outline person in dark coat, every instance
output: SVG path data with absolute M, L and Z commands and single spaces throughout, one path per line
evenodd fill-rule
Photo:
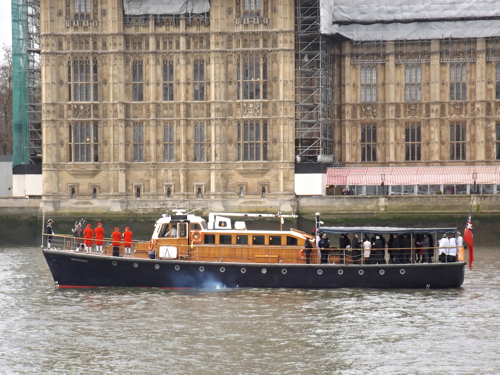
M 374 245 L 375 253 L 375 259 L 374 259 L 376 264 L 383 264 L 384 262 L 384 258 L 385 250 L 383 245 L 383 241 L 381 239 L 379 235 L 378 234 L 375 238 L 375 247 Z
M 310 264 L 310 258 L 312 251 L 313 246 L 309 239 L 310 238 L 306 238 L 304 246 L 305 260 L 306 258 L 306 264 Z
M 390 263 L 395 264 L 399 263 L 400 259 L 400 250 L 399 252 L 400 244 L 400 240 L 398 234 L 393 234 L 392 237 L 392 242 L 390 238 L 389 242 L 389 246 L 390 250 L 389 249 L 390 257 Z
M 402 263 L 406 264 L 411 263 L 411 259 L 412 245 L 411 237 L 408 233 L 403 235 L 402 243 L 401 247 L 402 247 L 401 253 Z
M 351 255 L 353 263 L 354 264 L 359 264 L 359 262 L 361 254 L 361 242 L 360 242 L 358 234 L 355 234 L 351 244 Z
M 53 237 L 54 232 L 52 227 L 53 221 L 54 220 L 50 219 L 47 222 L 46 230 L 45 232 L 47 235 L 47 248 L 49 249 L 51 248 L 51 244 Z
M 328 249 L 330 246 L 330 242 L 326 233 L 324 234 L 323 234 L 322 238 L 319 243 L 319 246 L 321 254 L 321 262 L 322 264 L 326 264 L 328 263 L 328 259 L 329 251 L 322 249 Z

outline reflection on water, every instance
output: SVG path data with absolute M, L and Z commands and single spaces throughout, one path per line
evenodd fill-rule
M 39 248 L 0 249 L 0 332 L 0 374 L 25 374 L 29 373 L 72 374 L 106 373 L 181 374 L 310 374 L 331 373 L 354 374 L 491 374 L 500 372 L 500 328 L 498 321 L 500 288 L 495 274 L 500 265 L 500 255 L 496 249 L 477 249 L 473 272 L 467 269 L 465 282 L 462 288 L 443 290 L 397 290 L 341 289 L 334 290 L 268 289 L 176 290 L 111 288 L 89 289 L 55 289 L 49 272 Z

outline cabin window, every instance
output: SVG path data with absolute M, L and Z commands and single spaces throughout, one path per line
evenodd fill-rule
M 246 235 L 240 235 L 236 236 L 236 244 L 248 245 L 248 236 Z
M 265 237 L 263 236 L 253 236 L 253 241 L 252 241 L 254 245 L 264 245 L 265 243 Z
M 270 236 L 269 239 L 269 245 L 281 245 L 281 236 Z
M 298 245 L 298 243 L 297 238 L 293 237 L 287 236 L 287 243 L 285 243 L 289 246 L 294 246 Z
M 209 234 L 208 234 L 204 236 L 204 244 L 215 244 L 215 235 Z
M 164 224 L 161 228 L 159 235 L 159 237 L 165 237 L 169 236 L 169 226 L 168 224 Z
M 187 230 L 186 226 L 188 226 L 184 223 L 180 224 L 178 224 L 179 230 L 179 237 L 185 237 L 187 236 L 186 232 Z
M 231 244 L 231 235 L 220 235 L 219 238 L 219 244 Z
M 191 229 L 194 230 L 200 230 L 202 229 L 200 224 L 196 223 L 192 223 L 194 224 L 191 224 Z

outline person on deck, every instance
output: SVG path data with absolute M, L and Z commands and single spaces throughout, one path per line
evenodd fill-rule
M 384 247 L 383 242 L 379 235 L 378 234 L 375 238 L 375 245 L 373 246 L 374 258 L 374 262 L 377 264 L 383 264 L 385 263 L 384 254 L 385 256 L 385 251 Z
M 361 255 L 361 243 L 359 239 L 359 235 L 355 234 L 351 244 L 351 255 L 353 264 L 359 264 Z
M 449 247 L 447 255 L 447 262 L 456 262 L 457 260 L 457 246 L 456 239 L 454 234 L 450 234 L 449 243 Z
M 423 236 L 422 240 L 423 254 L 423 263 L 427 263 L 431 262 L 432 255 L 431 255 L 433 251 L 431 248 L 429 235 L 426 233 L 424 233 Z
M 91 254 L 92 252 L 92 245 L 93 231 L 90 224 L 87 224 L 87 226 L 84 231 L 84 242 L 87 254 Z
M 313 246 L 309 239 L 310 238 L 306 238 L 304 246 L 305 260 L 306 258 L 306 264 L 310 264 L 310 258 L 312 251 Z
M 48 219 L 46 228 L 45 232 L 48 236 L 47 237 L 47 248 L 49 249 L 51 248 L 51 244 L 53 237 L 54 232 L 52 227 L 53 221 L 52 219 Z
M 463 250 L 464 252 L 463 243 L 463 239 L 460 231 L 457 231 L 456 240 L 457 249 L 458 259 L 456 260 L 463 260 Z
M 445 263 L 447 260 L 447 256 L 449 248 L 449 240 L 446 234 L 443 234 L 443 236 L 439 242 L 439 261 L 443 263 Z
M 121 242 L 121 238 L 122 236 L 120 232 L 118 227 L 117 226 L 111 236 L 112 239 L 113 255 L 114 256 L 118 257 L 119 255 Z
M 319 241 L 319 245 L 321 256 L 321 262 L 322 264 L 326 264 L 328 263 L 328 259 L 329 251 L 327 250 L 322 250 L 324 249 L 328 249 L 330 246 L 330 242 L 326 233 L 325 234 L 324 233 L 320 242 Z
M 410 234 L 403 234 L 401 245 L 402 249 L 400 252 L 401 254 L 402 263 L 406 264 L 411 263 L 412 243 Z
M 400 239 L 398 235 L 399 234 L 394 234 L 393 237 L 389 252 L 390 254 L 390 262 L 394 264 L 401 263 L 401 257 L 399 247 L 400 249 Z
M 123 235 L 124 247 L 125 255 L 132 255 L 132 243 L 133 235 L 132 231 L 130 231 L 129 227 L 126 227 L 124 233 L 123 231 Z
M 98 223 L 98 225 L 94 230 L 95 238 L 96 252 L 102 254 L 103 252 L 103 246 L 104 240 L 103 242 L 105 232 L 103 228 L 102 227 L 102 223 Z
M 371 250 L 372 244 L 368 236 L 366 236 L 364 237 L 363 248 L 364 249 L 363 256 L 364 264 L 368 264 L 372 263 L 370 261 Z

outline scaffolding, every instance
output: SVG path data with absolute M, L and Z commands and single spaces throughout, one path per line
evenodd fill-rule
M 12 49 L 13 71 L 13 167 L 20 164 L 42 164 L 42 125 L 41 102 L 41 67 L 40 44 L 40 0 L 12 0 L 12 33 L 13 45 Z
M 296 0 L 296 49 L 295 66 L 296 70 L 295 139 L 295 156 L 297 162 L 306 163 L 318 162 L 336 165 L 335 157 L 333 153 L 333 121 L 332 117 L 333 99 L 333 67 L 331 55 L 328 50 L 331 42 L 328 38 L 320 33 L 320 0 Z

